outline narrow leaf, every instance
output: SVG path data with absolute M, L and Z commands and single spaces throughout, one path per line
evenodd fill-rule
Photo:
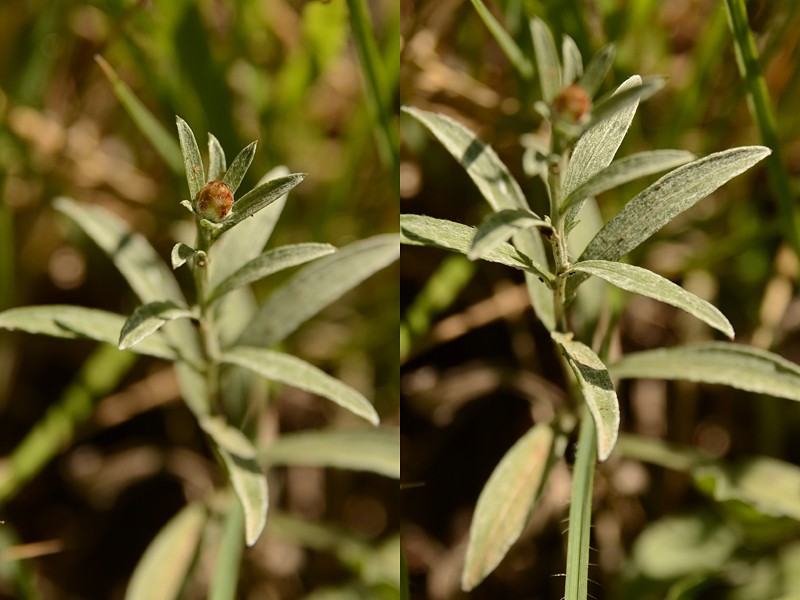
M 195 249 L 183 243 L 177 243 L 173 248 L 171 254 L 171 262 L 173 270 L 178 268 L 184 264 L 195 255 Z
M 306 265 L 295 274 L 282 286 L 275 291 L 260 308 L 252 322 L 240 338 L 239 344 L 268 346 L 280 342 L 323 308 L 379 270 L 399 259 L 399 240 L 397 234 L 384 234 L 355 242 L 340 249 L 335 253 Z
M 267 480 L 258 463 L 254 458 L 244 458 L 230 453 L 222 447 L 217 444 L 216 449 L 226 468 L 233 488 L 243 510 L 245 523 L 245 539 L 247 547 L 252 547 L 257 541 L 265 527 L 269 504 Z
M 118 343 L 120 350 L 129 349 L 154 333 L 168 321 L 180 318 L 193 318 L 194 314 L 189 310 L 170 301 L 157 301 L 140 306 L 134 311 L 124 324 L 120 333 Z
M 535 227 L 551 229 L 551 224 L 538 218 L 534 213 L 525 209 L 505 209 L 490 214 L 484 219 L 478 228 L 472 241 L 468 254 L 469 260 L 476 260 L 510 239 L 518 230 Z
M 191 200 L 194 201 L 198 194 L 205 185 L 205 174 L 198 147 L 194 134 L 188 124 L 181 118 L 176 115 L 176 120 L 179 137 L 181 152 L 183 156 L 184 166 Z
M 564 87 L 571 85 L 579 78 L 583 75 L 583 63 L 580 51 L 576 43 L 573 38 L 565 34 L 562 38 L 563 83 Z
M 213 134 L 208 133 L 209 166 L 208 181 L 217 181 L 222 179 L 226 173 L 226 158 L 225 153 L 219 141 Z M 232 189 L 232 193 L 235 191 Z
M 108 62 L 99 55 L 95 55 L 95 59 L 110 82 L 116 96 L 141 132 L 153 146 L 156 151 L 167 164 L 173 172 L 180 173 L 183 167 L 179 145 L 175 142 L 174 138 L 168 131 L 152 114 L 133 93 L 127 85 L 120 78 Z
M 241 542 L 244 535 L 244 514 L 240 503 L 231 497 L 224 515 L 222 529 L 222 536 L 217 548 L 215 564 L 208 589 L 207 600 L 235 600 L 240 577 L 241 563 L 244 548 Z
M 456 222 L 419 215 L 406 215 L 401 215 L 401 240 L 403 244 L 412 245 L 429 246 L 458 252 L 462 254 L 468 254 L 476 234 L 476 229 Z M 553 275 L 534 263 L 508 243 L 499 243 L 495 248 L 483 254 L 480 258 L 487 261 L 499 263 L 518 269 L 531 272 L 547 281 L 553 281 Z
M 336 248 L 330 244 L 312 243 L 304 243 L 300 244 L 287 245 L 268 251 L 244 265 L 239 270 L 232 274 L 209 293 L 207 300 L 210 303 L 227 293 L 237 288 L 256 281 L 276 272 L 311 261 L 335 252 Z
M 614 45 L 609 44 L 601 48 L 588 64 L 581 79 L 580 78 L 579 84 L 591 97 L 595 96 L 614 61 L 616 50 Z
M 615 444 L 618 433 L 620 418 L 618 399 L 611 379 L 605 365 L 595 353 L 585 344 L 571 339 L 571 335 L 551 331 L 551 336 L 563 350 L 575 375 L 597 430 L 597 449 L 599 461 L 604 461 L 610 454 Z
M 201 535 L 208 518 L 205 507 L 199 503 L 192 503 L 180 510 L 158 534 L 146 550 L 135 569 L 125 594 L 125 600 L 178 600 L 200 544 Z
M 69 339 L 82 338 L 89 338 L 117 346 L 119 338 L 119 333 L 126 321 L 124 316 L 101 310 L 69 305 L 41 305 L 14 308 L 0 313 L 0 328 Z M 131 350 L 137 353 L 172 360 L 176 358 L 175 351 L 161 335 L 152 335 Z
M 627 88 L 621 91 L 617 91 L 609 97 L 599 100 L 592 110 L 591 118 L 586 128 L 590 128 L 603 121 L 613 118 L 616 114 L 632 105 L 637 106 L 639 102 L 648 99 L 664 87 L 666 80 L 662 77 L 654 76 L 646 78 L 636 85 Z
M 559 62 L 558 54 L 552 34 L 546 24 L 540 19 L 536 17 L 530 21 L 530 27 L 533 43 L 538 74 L 543 99 L 547 104 L 551 103 L 558 94 L 562 87 L 561 68 Z
M 198 419 L 202 418 L 210 413 L 210 399 L 205 374 L 200 372 L 192 366 L 184 362 L 176 362 L 174 366 L 183 398 L 189 408 Z M 144 344 L 154 336 L 152 336 L 143 341 Z
M 580 272 L 596 276 L 624 290 L 646 296 L 681 309 L 685 311 L 725 334 L 729 338 L 734 339 L 734 330 L 727 318 L 714 306 L 670 281 L 644 268 L 616 262 L 592 260 L 573 264 L 568 273 Z
M 222 226 L 214 235 L 217 236 L 244 220 L 260 211 L 285 195 L 300 183 L 305 178 L 305 174 L 297 173 L 269 181 L 258 186 L 234 202 L 231 212 L 227 218 L 222 222 Z
M 252 442 L 246 437 L 242 431 L 230 425 L 220 416 L 205 416 L 199 420 L 200 426 L 213 440 L 216 444 L 234 456 L 246 459 L 255 458 L 257 454 Z
M 317 394 L 330 400 L 375 425 L 379 423 L 379 418 L 372 404 L 359 392 L 314 366 L 294 356 L 262 348 L 239 346 L 223 353 L 221 359 L 224 363 L 237 365 L 250 370 L 268 379 L 280 382 L 302 390 Z
M 466 558 L 461 579 L 461 586 L 464 591 L 471 591 L 490 573 L 494 570 L 523 531 L 534 504 L 543 486 L 553 447 L 554 435 L 552 428 L 546 424 L 539 424 L 532 428 L 514 444 L 501 460 L 484 486 L 478 499 L 470 530 Z
M 530 79 L 534 74 L 533 66 L 520 48 L 514 40 L 492 14 L 481 0 L 471 0 L 478 14 L 492 35 L 511 63 L 517 70 L 523 78 Z
M 228 170 L 224 174 L 223 180 L 234 194 L 238 189 L 252 162 L 257 148 L 257 141 L 254 141 L 244 148 L 236 157 Z
M 328 430 L 283 434 L 259 454 L 261 461 L 268 466 L 279 465 L 294 465 L 348 469 L 372 472 L 396 479 L 400 479 L 400 439 L 398 429 L 382 429 L 336 430 Z
M 721 342 L 711 342 L 632 353 L 625 356 L 609 368 L 613 376 L 620 379 L 636 378 L 685 380 L 702 383 L 726 385 L 737 389 L 800 401 L 800 366 L 772 353 L 745 345 Z

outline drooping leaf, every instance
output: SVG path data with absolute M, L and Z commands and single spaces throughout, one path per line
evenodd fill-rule
M 583 75 L 579 81 L 579 85 L 587 92 L 590 97 L 594 97 L 611 67 L 615 58 L 616 50 L 614 45 L 609 44 L 601 48 L 597 53 L 590 61 L 585 70 Z
M 645 351 L 628 354 L 609 367 L 613 377 L 624 379 L 636 378 L 682 380 L 704 383 L 726 385 L 738 389 L 800 401 L 800 367 L 776 354 L 745 345 L 721 342 L 711 342 Z
M 525 79 L 530 79 L 534 74 L 533 66 L 520 48 L 513 39 L 506 31 L 481 0 L 471 0 L 478 14 L 500 47 L 517 70 Z
M 223 181 L 230 188 L 231 192 L 235 194 L 252 162 L 257 148 L 257 141 L 254 141 L 244 148 L 236 157 L 230 166 L 224 174 Z
M 187 123 L 181 118 L 176 115 L 176 121 L 179 137 L 180 146 L 191 200 L 194 201 L 198 194 L 205 185 L 205 174 L 196 139 L 193 132 Z
M 685 311 L 725 334 L 729 338 L 734 338 L 734 330 L 727 318 L 714 306 L 670 281 L 646 269 L 632 265 L 608 261 L 593 260 L 575 263 L 567 272 L 579 272 L 596 276 L 624 290 L 646 296 L 679 308 Z
M 260 308 L 252 322 L 239 339 L 240 345 L 256 345 L 267 346 L 278 343 L 326 306 L 379 270 L 387 266 L 399 258 L 399 240 L 397 234 L 382 234 L 352 243 L 341 248 L 335 253 L 315 261 L 303 267 L 284 284 L 274 292 Z
M 0 328 L 69 339 L 82 338 L 89 338 L 117 346 L 121 329 L 127 320 L 124 316 L 101 310 L 69 305 L 39 305 L 14 308 L 0 313 Z M 152 335 L 132 350 L 137 353 L 172 360 L 177 357 L 174 350 L 161 335 Z
M 256 281 L 281 270 L 302 264 L 335 252 L 336 248 L 330 244 L 312 243 L 304 243 L 284 246 L 268 251 L 247 263 L 212 290 L 208 295 L 207 302 L 211 303 L 223 295 L 237 288 Z
M 468 547 L 460 584 L 464 591 L 471 591 L 490 573 L 494 570 L 520 535 L 525 526 L 534 504 L 545 482 L 545 477 L 553 449 L 554 431 L 548 424 L 539 424 L 532 428 L 513 445 L 500 461 L 482 490 L 477 502 L 470 530 Z
M 208 138 L 209 164 L 209 171 L 207 177 L 209 182 L 221 180 L 225 175 L 227 168 L 226 158 L 225 153 L 219 141 L 213 134 L 209 133 Z
M 225 465 L 234 491 L 241 505 L 244 514 L 245 526 L 245 542 L 248 547 L 252 547 L 257 541 L 265 527 L 269 504 L 267 479 L 255 458 L 247 458 L 235 455 L 219 445 L 216 445 L 216 450 Z M 251 452 L 255 455 L 255 447 Z
M 571 335 L 558 332 L 551 332 L 551 336 L 562 349 L 576 377 L 584 399 L 593 418 L 597 433 L 597 445 L 598 459 L 603 462 L 612 452 L 618 435 L 620 416 L 618 399 L 608 371 L 600 358 L 585 344 L 571 339 Z
M 178 243 L 173 246 L 171 254 L 171 262 L 173 270 L 178 268 L 184 264 L 195 255 L 195 249 L 183 243 Z
M 206 508 L 200 503 L 192 503 L 180 510 L 161 530 L 147 548 L 135 569 L 125 595 L 125 600 L 178 600 L 184 584 L 199 547 L 200 538 L 208 518 Z
M 572 84 L 583 75 L 583 63 L 580 51 L 576 43 L 573 38 L 565 34 L 562 38 L 563 83 L 565 87 Z
M 372 404 L 359 392 L 314 366 L 294 356 L 268 349 L 244 346 L 238 346 L 223 353 L 221 357 L 222 362 L 246 368 L 268 379 L 286 384 L 296 388 L 323 396 L 375 425 L 379 423 L 379 418 Z
M 374 429 L 344 430 L 322 430 L 283 434 L 260 453 L 260 458 L 266 465 L 293 465 L 340 468 L 367 471 L 398 479 L 400 475 L 400 439 L 398 429 Z
M 412 215 L 406 214 L 401 216 L 401 240 L 403 244 L 429 246 L 454 251 L 463 254 L 468 254 L 477 229 L 456 222 L 419 215 Z M 490 262 L 494 262 L 532 273 L 550 282 L 554 276 L 521 254 L 512 245 L 505 243 L 500 243 L 493 249 L 483 254 L 480 258 Z
M 128 349 L 132 347 L 153 334 L 168 321 L 180 318 L 195 318 L 194 313 L 187 308 L 179 306 L 171 301 L 160 301 L 149 303 L 138 307 L 125 322 L 119 335 L 118 345 L 121 350 Z
M 222 222 L 220 227 L 213 235 L 218 236 L 242 221 L 254 215 L 277 200 L 284 196 L 301 182 L 305 178 L 305 174 L 298 173 L 268 181 L 258 186 L 233 203 L 233 207 L 228 217 Z
M 539 17 L 534 17 L 530 23 L 530 27 L 533 43 L 538 75 L 543 99 L 546 103 L 551 103 L 561 90 L 562 84 L 561 69 L 558 54 L 552 34 L 546 24 Z
M 238 457 L 248 459 L 257 457 L 257 453 L 253 443 L 246 437 L 242 431 L 227 423 L 222 416 L 217 415 L 215 416 L 206 416 L 198 420 L 201 427 L 213 440 L 218 446 L 224 449 L 231 454 Z
M 482 221 L 475 234 L 467 256 L 471 260 L 476 260 L 511 238 L 515 233 L 521 229 L 534 227 L 551 228 L 551 224 L 538 218 L 534 213 L 525 209 L 506 209 L 491 213 Z

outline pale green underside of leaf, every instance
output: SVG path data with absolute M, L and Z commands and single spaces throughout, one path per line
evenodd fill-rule
M 184 264 L 195 255 L 195 249 L 183 243 L 178 243 L 173 246 L 171 253 L 171 262 L 173 270 L 178 268 Z
M 548 103 L 552 102 L 561 89 L 562 85 L 561 71 L 558 54 L 552 34 L 547 26 L 541 19 L 534 17 L 530 22 L 530 29 L 533 42 L 536 64 L 543 100 Z
M 554 434 L 550 426 L 541 424 L 532 428 L 512 446 L 496 467 L 479 496 L 470 530 L 466 558 L 461 580 L 462 589 L 467 592 L 476 587 L 501 561 L 523 530 L 543 484 L 553 446 Z
M 125 595 L 125 600 L 177 600 L 180 596 L 187 575 L 200 545 L 200 538 L 208 518 L 205 507 L 199 503 L 193 503 L 186 506 L 163 527 L 145 551 L 134 571 Z
M 328 430 L 283 434 L 259 454 L 262 463 L 268 466 L 285 465 L 340 468 L 372 472 L 396 479 L 400 479 L 400 439 L 398 429 L 379 429 L 339 430 Z
M 239 344 L 268 346 L 280 342 L 323 308 L 337 299 L 376 272 L 397 260 L 400 252 L 398 234 L 382 234 L 352 243 L 341 248 L 335 253 L 315 261 L 303 267 L 267 299 L 239 340 Z
M 221 283 L 209 293 L 207 300 L 210 303 L 227 293 L 237 288 L 257 281 L 273 273 L 317 259 L 335 252 L 336 248 L 330 244 L 314 243 L 303 243 L 283 246 L 266 252 L 247 263 Z
M 242 507 L 245 521 L 245 542 L 248 547 L 253 546 L 259 538 L 265 527 L 269 504 L 267 480 L 256 459 L 240 457 L 230 453 L 220 445 L 216 445 L 216 450 L 224 463 L 234 491 Z
M 550 223 L 540 219 L 533 213 L 526 209 L 506 209 L 491 213 L 484 219 L 478 228 L 472 241 L 468 256 L 469 260 L 475 260 L 494 249 L 502 243 L 507 241 L 517 232 L 521 229 L 536 227 L 551 228 Z
M 562 348 L 575 375 L 587 406 L 592 415 L 597 432 L 597 443 L 598 459 L 603 462 L 612 452 L 618 435 L 620 416 L 618 399 L 609 373 L 601 359 L 585 344 L 571 339 L 570 335 L 551 331 L 551 336 Z
M 0 313 L 0 328 L 69 339 L 88 338 L 117 346 L 121 329 L 127 320 L 124 316 L 101 310 L 69 305 L 40 305 L 10 309 Z M 175 352 L 162 335 L 154 334 L 130 350 L 137 353 L 172 360 L 176 358 Z
M 723 333 L 732 340 L 734 336 L 733 327 L 727 319 L 716 307 L 668 280 L 644 268 L 616 262 L 594 260 L 575 263 L 568 272 L 581 272 L 598 277 L 624 290 L 652 298 L 683 310 Z
M 257 141 L 253 141 L 238 154 L 225 173 L 222 181 L 227 184 L 231 192 L 235 195 L 251 164 L 257 149 Z
M 419 215 L 412 215 L 406 214 L 401 216 L 401 240 L 403 244 L 433 247 L 458 252 L 465 255 L 469 253 L 472 242 L 476 234 L 476 229 L 456 222 Z M 480 259 L 498 263 L 535 274 L 549 280 L 553 280 L 553 275 L 536 265 L 529 259 L 523 255 L 513 246 L 507 243 L 500 243 L 493 249 L 483 254 Z
M 168 321 L 180 318 L 191 318 L 195 316 L 191 311 L 170 301 L 162 301 L 149 303 L 138 307 L 125 322 L 120 333 L 118 344 L 121 350 L 128 349 L 150 336 L 163 326 Z
M 204 169 L 200 155 L 199 149 L 193 132 L 189 125 L 181 118 L 176 115 L 176 123 L 178 131 L 180 147 L 184 163 L 184 167 L 190 194 L 190 198 L 193 202 L 206 183 Z
M 256 458 L 257 452 L 251 441 L 245 436 L 243 432 L 227 423 L 221 416 L 207 416 L 198 420 L 201 427 L 213 440 L 219 447 L 223 448 L 231 454 L 246 459 Z
M 305 179 L 305 173 L 295 173 L 264 182 L 251 190 L 234 202 L 231 212 L 226 219 L 221 222 L 221 227 L 214 232 L 215 237 L 256 214 L 284 196 Z
M 209 133 L 208 138 L 209 164 L 208 181 L 212 181 L 221 180 L 225 174 L 226 170 L 226 158 L 225 153 L 219 141 L 213 134 Z
M 622 379 L 636 378 L 682 380 L 704 383 L 725 385 L 746 391 L 764 394 L 800 401 L 800 367 L 776 354 L 745 345 L 721 342 L 712 342 L 632 353 L 625 356 L 610 367 L 611 376 Z
M 279 352 L 262 348 L 239 346 L 224 352 L 221 358 L 222 362 L 246 368 L 270 380 L 277 381 L 324 397 L 375 425 L 379 423 L 379 418 L 372 404 L 359 392 L 314 366 L 296 357 Z

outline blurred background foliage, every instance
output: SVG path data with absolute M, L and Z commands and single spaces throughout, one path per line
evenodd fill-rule
M 541 599 L 562 597 L 570 472 L 559 465 L 523 536 L 496 571 L 469 595 L 458 589 L 470 518 L 479 492 L 502 455 L 535 421 L 546 420 L 561 400 L 558 369 L 547 335 L 530 310 L 522 279 L 505 268 L 423 248 L 404 247 L 401 271 L 403 438 L 403 532 L 412 598 Z M 590 594 L 595 598 L 796 598 L 798 522 L 755 510 L 751 500 L 723 498 L 721 479 L 705 479 L 673 460 L 664 445 L 640 452 L 625 444 L 597 471 Z M 714 0 L 618 1 L 493 0 L 486 5 L 531 57 L 528 19 L 542 17 L 559 40 L 563 32 L 575 38 L 586 62 L 606 42 L 617 45 L 616 61 L 602 91 L 607 93 L 632 74 L 668 76 L 667 87 L 642 105 L 617 156 L 661 148 L 687 149 L 701 155 L 735 146 L 763 143 L 749 110 L 723 2 Z M 784 238 L 776 200 L 762 166 L 730 182 L 633 252 L 630 261 L 656 271 L 717 305 L 733 323 L 739 341 L 770 349 L 797 363 L 800 358 L 800 299 L 797 295 L 798 259 Z M 468 0 L 410 0 L 401 5 L 401 103 L 454 116 L 495 149 L 521 184 L 535 211 L 547 210 L 542 183 L 523 172 L 523 135 L 537 133 L 541 118 L 533 111 L 539 85 L 520 79 Z M 621 386 L 622 431 L 667 441 L 725 462 L 759 454 L 797 464 L 800 408 L 792 403 L 711 386 L 639 381 Z M 747 2 L 749 17 L 777 120 L 778 142 L 797 211 L 800 168 L 800 77 L 797 56 L 800 39 L 800 6 L 796 2 Z M 409 118 L 401 120 L 401 212 L 426 214 L 477 226 L 489 209 L 468 177 L 442 147 Z M 622 310 L 616 353 L 710 339 L 714 334 L 677 311 L 640 297 L 612 294 L 598 298 Z M 649 182 L 636 182 L 597 198 L 606 219 Z M 765 481 L 779 490 L 783 476 L 774 472 Z
M 397 182 L 377 143 L 345 0 L 317 1 L 287 0 L 62 1 L 8 0 L 0 3 L 0 309 L 30 304 L 70 303 L 130 314 L 137 301 L 108 259 L 49 208 L 55 195 L 69 195 L 82 202 L 102 205 L 123 217 L 150 240 L 164 258 L 189 221 L 179 201 L 188 195 L 181 164 L 176 171 L 163 161 L 124 110 L 94 57 L 100 54 L 172 135 L 176 113 L 192 125 L 204 153 L 207 130 L 217 135 L 230 160 L 250 141 L 259 139 L 259 148 L 243 188 L 249 189 L 268 171 L 279 164 L 309 175 L 290 198 L 270 245 L 318 240 L 338 246 L 398 227 Z M 119 598 L 139 556 L 158 530 L 198 490 L 207 490 L 217 478 L 216 468 L 191 416 L 179 400 L 173 373 L 164 365 L 144 358 L 124 366 L 116 358 L 84 364 L 94 344 L 0 332 L 0 454 L 8 455 L 82 371 L 112 378 L 111 384 L 90 385 L 74 431 L 49 432 L 64 437 L 63 452 L 22 488 L 1 484 L 0 598 Z M 274 506 L 290 516 L 336 525 L 318 530 L 278 518 L 259 544 L 245 555 L 240 598 L 363 597 L 334 595 L 337 586 L 353 577 L 367 590 L 396 595 L 396 574 L 386 579 L 396 553 L 397 483 L 375 475 L 335 470 L 281 468 L 270 471 Z M 398 425 L 397 309 L 397 266 L 381 271 L 292 335 L 285 347 L 357 388 L 374 402 L 385 424 Z M 283 389 L 276 400 L 273 430 L 291 431 L 351 421 L 309 394 Z M 367 3 L 378 48 L 385 91 L 394 97 L 398 83 L 399 10 L 395 0 L 374 0 Z M 385 552 L 353 551 L 364 541 L 383 542 Z M 270 282 L 256 290 L 265 298 Z

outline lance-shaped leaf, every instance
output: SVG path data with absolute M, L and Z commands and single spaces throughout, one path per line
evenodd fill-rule
M 471 0 L 478 14 L 492 35 L 511 63 L 524 78 L 529 80 L 533 75 L 533 66 L 511 36 L 505 30 L 481 0 Z
M 615 58 L 616 50 L 614 45 L 610 44 L 602 47 L 590 61 L 585 70 L 583 75 L 579 81 L 579 85 L 585 90 L 590 97 L 594 97 L 611 67 Z
M 261 345 L 266 346 L 278 343 L 326 306 L 379 270 L 399 259 L 400 249 L 398 234 L 383 234 L 352 243 L 341 248 L 335 253 L 315 261 L 303 267 L 271 295 L 261 307 L 252 322 L 239 339 L 241 345 Z
M 206 183 L 204 170 L 197 143 L 193 132 L 187 123 L 181 118 L 176 115 L 176 121 L 179 137 L 181 152 L 183 156 L 184 166 L 191 199 L 195 199 Z
M 571 339 L 571 335 L 551 331 L 551 336 L 562 349 L 576 377 L 584 399 L 593 418 L 597 433 L 597 445 L 598 459 L 603 462 L 610 454 L 616 442 L 619 428 L 620 416 L 618 399 L 608 371 L 600 358 L 585 344 Z
M 236 157 L 225 173 L 222 181 L 227 184 L 233 194 L 239 187 L 245 175 L 251 164 L 257 148 L 257 141 L 254 141 L 244 148 Z
M 396 479 L 400 479 L 400 439 L 398 429 L 375 429 L 343 430 L 328 430 L 283 434 L 260 453 L 261 462 L 269 466 L 278 465 L 293 465 L 349 469 L 373 472 Z
M 580 257 L 581 261 L 594 259 L 617 260 L 635 248 L 679 214 L 690 208 L 728 181 L 754 165 L 770 153 L 769 148 L 758 146 L 736 148 L 712 154 L 677 168 L 664 176 L 629 201 L 615 217 L 611 219 L 591 241 Z M 572 292 L 584 277 L 577 276 L 568 283 L 568 293 Z
M 469 260 L 475 260 L 509 240 L 518 230 L 535 227 L 551 228 L 551 224 L 538 218 L 535 214 L 526 209 L 505 209 L 490 214 L 484 219 L 478 228 L 472 241 L 468 254 Z
M 286 384 L 296 388 L 323 396 L 375 425 L 379 423 L 379 418 L 372 404 L 359 392 L 314 366 L 294 356 L 262 348 L 239 346 L 222 353 L 221 362 L 237 365 L 250 370 L 268 379 Z
M 146 550 L 135 569 L 125 594 L 125 600 L 176 600 L 181 597 L 181 592 L 197 554 L 202 533 L 208 519 L 206 507 L 201 503 L 192 503 L 183 508 L 162 528 Z
M 684 310 L 732 339 L 734 335 L 733 327 L 727 319 L 716 307 L 661 276 L 641 267 L 610 261 L 591 260 L 574 264 L 567 272 L 572 273 L 578 272 L 596 276 L 624 290 L 652 298 Z
M 173 246 L 171 253 L 171 263 L 174 270 L 185 264 L 190 259 L 194 257 L 197 251 L 184 243 L 178 243 Z
M 435 247 L 458 252 L 465 255 L 469 253 L 474 238 L 476 233 L 476 229 L 456 222 L 419 215 L 407 215 L 401 215 L 401 240 L 403 244 Z M 553 275 L 540 266 L 535 264 L 527 257 L 523 255 L 513 246 L 507 243 L 500 243 L 493 249 L 484 253 L 480 258 L 487 261 L 499 263 L 518 269 L 531 272 L 547 281 L 552 281 Z
M 116 346 L 119 338 L 119 333 L 126 321 L 125 316 L 101 310 L 69 305 L 41 305 L 15 308 L 0 313 L 0 328 L 69 339 L 82 338 L 89 338 Z M 161 335 L 153 335 L 131 350 L 137 353 L 172 360 L 177 357 L 174 350 Z
M 634 378 L 684 380 L 702 383 L 726 385 L 737 389 L 800 401 L 800 366 L 793 363 L 773 353 L 745 345 L 721 342 L 711 342 L 632 353 L 625 356 L 610 367 L 610 371 L 614 377 L 623 379 Z
M 268 181 L 258 186 L 234 202 L 231 212 L 227 218 L 221 223 L 221 227 L 213 232 L 215 237 L 228 230 L 237 224 L 260 211 L 285 195 L 305 179 L 305 174 L 297 173 Z
M 487 575 L 493 571 L 522 532 L 543 485 L 553 449 L 554 433 L 548 424 L 539 424 L 532 428 L 514 444 L 497 465 L 479 496 L 470 529 L 466 558 L 461 580 L 462 590 L 469 591 L 476 587 Z
M 234 491 L 242 507 L 245 523 L 245 540 L 248 547 L 254 546 L 265 527 L 269 504 L 267 480 L 256 459 L 242 457 L 231 453 L 217 443 L 216 449 L 226 468 Z
M 118 342 L 120 350 L 129 349 L 157 331 L 168 321 L 180 318 L 192 318 L 196 316 L 189 310 L 170 301 L 157 301 L 140 306 L 134 311 L 124 324 L 120 333 Z
M 199 419 L 199 423 L 201 427 L 214 441 L 218 446 L 224 449 L 232 455 L 246 459 L 255 458 L 257 454 L 256 450 L 252 443 L 245 435 L 242 431 L 230 425 L 220 416 L 205 416 Z
M 226 157 L 225 153 L 219 141 L 213 134 L 209 133 L 208 138 L 209 164 L 209 171 L 207 177 L 209 182 L 220 180 L 224 177 L 227 168 Z M 232 194 L 235 190 L 231 189 Z
M 562 38 L 563 83 L 565 87 L 572 84 L 583 75 L 583 63 L 580 51 L 576 43 L 573 38 L 565 34 Z
M 562 88 L 561 68 L 559 63 L 558 54 L 552 34 L 546 24 L 541 19 L 534 17 L 530 23 L 530 28 L 533 42 L 535 57 L 542 96 L 545 102 L 551 103 Z
M 287 245 L 268 251 L 247 263 L 212 290 L 208 295 L 207 302 L 211 303 L 225 294 L 237 288 L 256 281 L 281 270 L 302 264 L 335 252 L 336 248 L 330 244 L 318 243 L 303 243 L 301 244 Z

